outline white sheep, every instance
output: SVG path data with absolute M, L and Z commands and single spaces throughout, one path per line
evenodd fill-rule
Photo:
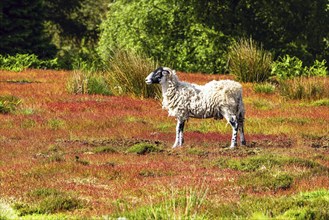
M 240 140 L 242 145 L 246 144 L 243 127 L 244 119 L 244 105 L 242 99 L 242 87 L 240 83 L 230 80 L 212 81 L 202 86 L 179 81 L 176 71 L 166 67 L 159 67 L 147 76 L 145 80 L 147 84 L 160 84 L 162 88 L 162 94 L 163 98 L 162 105 L 164 109 L 168 110 L 169 116 L 173 116 L 177 118 L 176 135 L 176 140 L 173 147 L 182 146 L 184 141 L 183 136 L 184 125 L 186 120 L 190 118 L 208 118 L 221 119 L 224 117 L 230 124 L 233 130 L 230 148 L 237 146 L 237 134 L 240 130 Z

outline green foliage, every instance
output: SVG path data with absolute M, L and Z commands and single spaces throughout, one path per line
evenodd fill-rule
M 6 70 L 18 72 L 28 68 L 34 68 L 39 69 L 43 68 L 52 69 L 56 69 L 59 67 L 56 58 L 51 60 L 39 60 L 37 56 L 33 54 L 17 54 L 14 56 L 9 56 L 11 55 L 4 56 L 0 54 L 0 70 Z
M 315 76 L 325 76 L 328 74 L 325 60 L 320 61 L 316 60 L 315 61 L 313 65 L 313 66 L 308 67 L 304 67 L 302 62 L 299 58 L 295 57 L 291 57 L 288 55 L 283 56 L 285 57 L 281 57 L 276 61 L 272 63 L 272 67 L 271 74 L 278 79 L 283 80 L 290 79 L 295 77 L 308 76 L 306 77 Z
M 16 203 L 13 208 L 18 211 L 20 216 L 35 214 L 47 214 L 68 211 L 81 208 L 84 204 L 83 201 L 70 194 L 59 191 L 55 189 L 41 188 L 42 189 L 37 189 L 29 193 L 29 196 L 36 200 L 36 203 L 31 205 L 20 203 Z
M 231 73 L 236 76 L 238 80 L 245 82 L 262 82 L 266 80 L 270 77 L 270 72 L 272 57 L 270 53 L 266 51 L 261 47 L 257 46 L 256 42 L 251 39 L 247 40 L 248 39 L 241 39 L 241 40 L 233 44 L 229 51 L 229 68 Z
M 98 50 L 101 56 L 104 60 L 108 60 L 113 50 L 120 49 L 131 50 L 145 54 L 156 60 L 163 65 L 169 65 L 176 69 L 187 71 L 198 71 L 212 73 L 222 72 L 226 63 L 226 48 L 229 44 L 230 38 L 226 36 L 220 31 L 201 23 L 194 14 L 194 8 L 190 3 L 171 0 L 158 0 L 126 1 L 120 0 L 111 4 L 107 15 L 107 19 L 101 25 L 102 30 Z
M 321 99 L 329 97 L 329 82 L 327 77 L 297 77 L 290 80 L 284 80 L 286 81 L 281 80 L 279 88 L 280 92 L 281 95 L 290 99 L 301 99 L 314 100 Z
M 0 96 L 0 113 L 5 114 L 11 113 L 15 111 L 21 102 L 22 102 L 21 99 L 14 96 L 10 96 L 10 95 L 8 96 Z
M 163 150 L 157 146 L 153 144 L 145 143 L 139 143 L 130 147 L 127 151 L 127 153 L 135 153 L 141 155 L 157 152 L 161 152 Z
M 253 89 L 256 93 L 260 93 L 271 94 L 275 93 L 276 88 L 273 84 L 269 83 L 257 83 L 253 85 Z
M 118 50 L 114 53 L 109 65 L 109 69 L 106 73 L 108 82 L 113 94 L 118 95 L 127 95 L 144 98 L 155 97 L 160 97 L 161 92 L 160 88 L 156 85 L 150 86 L 145 83 L 145 77 L 152 71 L 157 68 L 157 63 L 152 60 L 146 58 L 145 56 L 129 51 Z

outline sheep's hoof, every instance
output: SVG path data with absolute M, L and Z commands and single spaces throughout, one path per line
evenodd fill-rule
M 174 149 L 174 148 L 178 148 L 182 146 L 183 145 L 175 144 L 171 147 Z
M 235 149 L 237 145 L 236 144 L 232 144 L 229 148 L 230 149 Z

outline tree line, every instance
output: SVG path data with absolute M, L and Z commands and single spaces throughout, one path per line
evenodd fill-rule
M 61 0 L 1 0 L 0 54 L 8 54 L 25 53 L 34 54 L 43 59 L 58 57 L 63 59 L 63 67 L 68 57 L 77 57 L 82 59 L 100 59 L 104 61 L 108 60 L 117 49 L 124 49 L 142 53 L 158 61 L 162 64 L 170 65 L 177 69 L 187 71 L 198 71 L 212 73 L 219 73 L 224 71 L 228 60 L 227 51 L 233 43 L 241 38 L 251 38 L 257 42 L 266 50 L 270 51 L 275 59 L 286 54 L 297 57 L 302 60 L 305 65 L 310 65 L 316 60 L 329 60 L 329 5 L 328 0 L 265 0 L 261 1 L 243 0 L 120 0 L 113 1 L 99 0 L 73 0 L 69 1 Z

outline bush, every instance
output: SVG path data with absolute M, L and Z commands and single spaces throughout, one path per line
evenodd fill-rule
M 9 56 L 11 55 L 4 56 L 0 54 L 0 69 L 2 70 L 6 70 L 18 72 L 28 68 L 34 68 L 39 69 L 43 68 L 48 69 L 57 69 L 59 66 L 56 58 L 52 60 L 39 60 L 37 56 L 33 54 L 17 54 L 14 56 Z
M 326 98 L 329 96 L 329 83 L 328 78 L 324 77 L 297 77 L 292 79 L 283 81 L 282 79 L 280 82 L 280 93 L 281 95 L 290 99 L 296 99 L 301 100 L 299 99 L 315 100 L 319 99 Z
M 107 74 L 110 87 L 114 95 L 128 95 L 142 98 L 157 97 L 161 97 L 161 91 L 159 86 L 155 85 L 150 86 L 145 83 L 145 77 L 152 71 L 157 68 L 157 63 L 149 59 L 142 55 L 135 53 L 131 51 L 117 50 L 114 54 L 110 62 L 110 68 Z
M 308 76 L 308 77 L 313 76 L 325 76 L 328 74 L 326 66 L 326 61 L 324 60 L 320 62 L 320 61 L 316 60 L 313 65 L 314 66 L 307 67 L 303 67 L 303 63 L 299 58 L 295 57 L 291 57 L 288 55 L 283 56 L 285 57 L 280 57 L 277 61 L 273 62 L 272 65 L 271 75 L 275 77 L 280 80 L 282 80 L 291 79 L 295 77 Z
M 18 98 L 14 96 L 0 96 L 0 113 L 5 114 L 11 113 L 15 111 L 20 103 L 22 102 L 21 99 Z
M 272 55 L 268 52 L 263 49 L 262 46 L 258 46 L 256 42 L 251 39 L 242 39 L 233 44 L 229 51 L 229 68 L 231 73 L 236 76 L 238 80 L 245 82 L 263 82 L 267 80 L 270 76 L 270 72 L 272 60 Z

